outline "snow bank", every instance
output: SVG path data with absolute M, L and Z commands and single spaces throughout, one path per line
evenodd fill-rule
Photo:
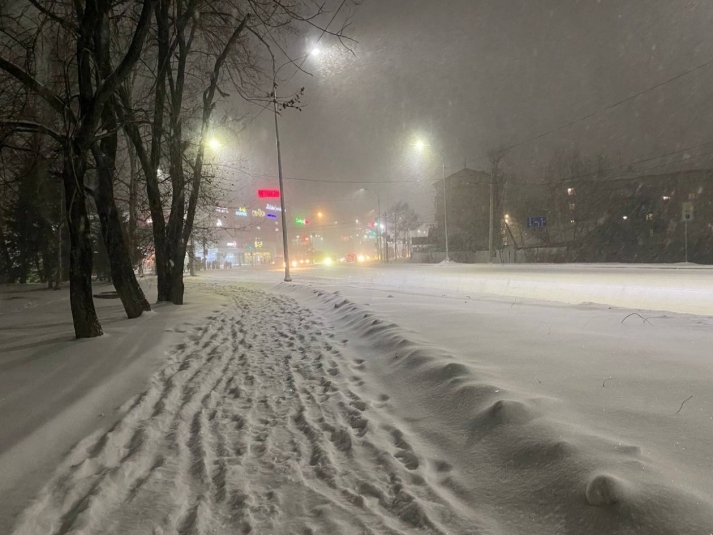
M 417 456 L 411 463 L 431 465 L 423 470 L 462 503 L 484 508 L 505 532 L 601 534 L 630 533 L 664 534 L 707 533 L 713 525 L 713 497 L 687 485 L 667 462 L 641 453 L 644 445 L 625 443 L 578 420 L 577 415 L 562 408 L 559 400 L 529 393 L 511 385 L 488 363 L 465 365 L 460 358 L 420 340 L 416 333 L 410 333 L 336 293 L 284 284 L 280 289 L 335 315 L 343 332 L 357 334 L 352 348 L 363 355 L 371 376 L 389 391 L 391 402 L 397 404 L 401 417 L 411 421 L 415 434 L 424 437 L 420 450 L 432 450 L 438 457 L 428 460 Z

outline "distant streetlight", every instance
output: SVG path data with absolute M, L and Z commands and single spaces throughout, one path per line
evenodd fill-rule
M 318 219 L 319 218 L 322 218 L 323 216 L 323 214 L 320 210 L 317 214 Z
M 445 159 L 444 154 L 439 150 L 421 140 L 417 140 L 415 144 L 416 149 L 420 151 L 426 148 L 429 148 L 441 156 L 442 162 L 443 189 L 444 205 L 444 228 L 445 242 L 446 256 L 445 260 L 446 262 L 450 261 L 449 252 L 448 222 L 447 211 L 447 195 L 446 182 Z

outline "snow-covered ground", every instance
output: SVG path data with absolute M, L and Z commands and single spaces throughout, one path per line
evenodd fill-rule
M 279 273 L 268 271 L 213 272 L 188 283 L 188 299 L 213 304 L 208 319 L 177 317 L 174 329 L 188 332 L 172 342 L 145 392 L 126 401 L 110 429 L 102 428 L 74 446 L 15 526 L 15 534 L 113 533 L 288 533 L 685 534 L 713 534 L 713 449 L 713 400 L 711 396 L 713 321 L 710 317 L 582 304 L 573 305 L 475 293 L 465 275 L 446 275 L 441 282 L 413 276 L 424 269 L 338 268 L 343 270 L 297 270 L 294 284 L 279 284 Z M 683 279 L 669 284 L 666 310 L 674 309 L 675 288 L 704 284 Z M 137 325 L 123 320 L 116 328 L 153 332 L 148 319 Z M 619 275 L 607 276 L 609 284 L 625 286 Z M 594 294 L 580 277 L 578 292 Z
M 68 290 L 52 291 L 40 286 L 21 286 L 0 287 L 0 533 L 10 533 L 14 516 L 44 484 L 68 449 L 90 433 L 113 424 L 123 415 L 116 409 L 129 398 L 146 389 L 152 373 L 162 365 L 166 350 L 185 337 L 190 327 L 183 323 L 202 320 L 225 299 L 212 293 L 198 293 L 191 295 L 186 306 L 178 307 L 164 305 L 154 306 L 154 310 L 135 320 L 127 320 L 119 300 L 94 300 L 106 335 L 98 339 L 77 341 L 73 337 Z M 147 295 L 155 299 L 155 286 L 150 278 L 143 286 Z M 95 294 L 114 289 L 103 285 L 95 285 Z

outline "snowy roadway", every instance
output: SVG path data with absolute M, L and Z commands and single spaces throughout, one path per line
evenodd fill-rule
M 412 291 L 416 288 L 426 288 L 456 292 L 460 294 L 485 294 L 553 301 L 574 304 L 589 302 L 614 306 L 707 315 L 713 314 L 713 267 L 690 264 L 492 264 L 451 264 L 447 265 L 399 264 L 384 265 L 373 263 L 326 266 L 298 267 L 294 272 L 296 280 L 336 281 L 340 283 L 364 285 L 387 285 Z
M 584 279 L 561 267 L 563 279 L 582 294 L 558 300 L 591 303 L 571 305 L 531 300 L 516 293 L 498 296 L 478 294 L 464 273 L 473 266 L 389 267 L 336 266 L 295 271 L 295 285 L 279 284 L 279 272 L 256 270 L 208 273 L 189 283 L 188 295 L 196 304 L 191 315 L 159 310 L 158 314 L 177 314 L 170 329 L 152 320 L 131 325 L 138 332 L 186 331 L 188 338 L 172 338 L 164 361 L 156 363 L 145 393 L 129 399 L 113 418 L 114 427 L 100 429 L 74 447 L 17 522 L 15 533 L 153 533 L 157 534 L 300 533 L 672 534 L 713 534 L 713 467 L 712 321 L 708 316 L 646 311 L 591 304 L 597 298 L 582 298 L 588 285 L 626 286 L 634 279 L 639 289 L 625 297 L 631 302 L 649 283 L 651 309 L 685 311 L 689 305 L 673 302 L 678 288 L 699 288 L 704 295 L 695 307 L 707 301 L 709 270 L 671 270 L 670 276 L 657 271 L 593 268 Z M 521 279 L 537 280 L 556 291 L 556 277 L 522 267 Z M 509 273 L 509 288 L 527 288 Z M 0 453 L 0 470 L 10 454 Z M 502 280 L 502 270 L 486 276 Z M 0 419 L 8 417 L 0 399 Z M 433 269 L 435 281 L 422 274 Z

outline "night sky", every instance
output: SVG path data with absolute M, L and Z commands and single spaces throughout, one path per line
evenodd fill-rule
M 280 121 L 285 176 L 326 182 L 287 180 L 288 204 L 308 217 L 319 208 L 329 212 L 331 219 L 353 220 L 375 206 L 375 196 L 358 190 L 364 186 L 381 194 L 382 209 L 400 199 L 412 203 L 428 223 L 433 220 L 433 194 L 430 180 L 440 176 L 441 159 L 434 151 L 417 152 L 412 145 L 419 137 L 443 152 L 449 173 L 468 167 L 487 170 L 487 150 L 526 142 L 508 151 L 507 168 L 522 180 L 535 180 L 553 149 L 575 147 L 587 155 L 605 154 L 613 164 L 620 165 L 712 141 L 713 64 L 704 66 L 612 108 L 605 108 L 713 60 L 713 4 L 703 0 L 367 0 L 355 10 L 349 34 L 355 39 L 354 56 L 329 35 L 321 38 L 319 55 L 307 59 L 303 67 L 314 75 L 297 74 L 279 90 L 284 93 L 306 86 L 304 111 L 287 110 Z M 241 128 L 248 124 L 229 150 L 254 176 L 235 174 L 243 183 L 237 198 L 249 197 L 253 189 L 276 183 L 273 114 L 266 112 L 254 119 L 259 107 L 236 101 L 230 113 L 242 117 Z M 684 166 L 707 167 L 712 145 L 654 163 L 673 162 L 682 169 L 682 157 L 689 156 Z M 313 29 L 291 49 L 296 57 L 312 49 L 320 33 Z M 531 142 L 527 140 L 573 121 L 577 122 Z M 345 7 L 330 28 L 337 28 L 348 11 Z M 295 68 L 289 65 L 282 71 L 287 79 Z M 329 18 L 342 1 L 333 1 Z

